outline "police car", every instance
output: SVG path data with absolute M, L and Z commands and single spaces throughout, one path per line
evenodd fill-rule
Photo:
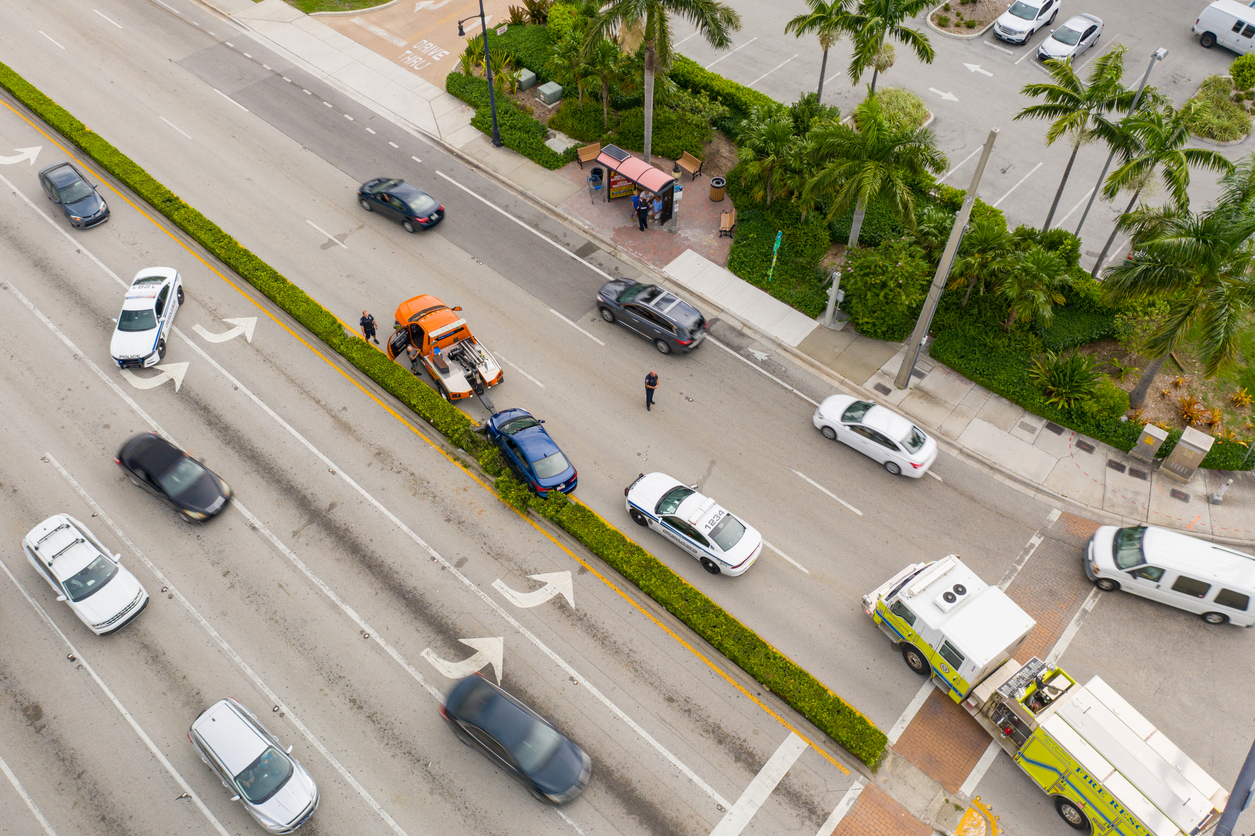
M 747 571 L 761 553 L 763 541 L 759 532 L 741 521 L 709 498 L 664 473 L 641 474 L 625 491 L 627 510 L 635 523 L 655 530 L 693 556 L 712 574 L 740 575 Z
M 173 326 L 175 315 L 184 300 L 184 292 L 180 275 L 172 268 L 155 267 L 141 270 L 136 276 L 127 292 L 111 342 L 111 355 L 120 368 L 148 368 L 160 362 L 166 353 L 166 343 Z

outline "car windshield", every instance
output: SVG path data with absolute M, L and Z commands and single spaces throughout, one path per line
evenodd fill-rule
M 648 304 L 662 292 L 657 286 L 642 284 L 637 284 L 628 288 L 621 293 L 617 301 L 621 303 L 638 302 L 641 304 Z
M 293 772 L 291 761 L 277 748 L 270 746 L 255 760 L 235 777 L 236 782 L 245 798 L 253 804 L 259 804 L 271 798 L 286 782 Z
M 435 211 L 439 205 L 435 199 L 424 193 L 416 193 L 406 195 L 406 202 L 417 216 L 426 216 Z
M 159 477 L 158 482 L 162 490 L 170 497 L 177 497 L 198 481 L 206 471 L 197 461 L 185 456 L 181 460 Z
M 390 189 L 402 183 L 402 181 L 395 179 L 387 179 L 368 188 L 368 192 L 372 194 L 377 194 L 388 191 Z
M 82 180 L 76 180 L 59 189 L 59 194 L 63 204 L 71 204 L 89 197 L 94 193 L 89 185 Z
M 100 554 L 84 568 L 63 582 L 67 595 L 72 602 L 79 602 L 89 597 L 105 585 L 118 571 L 117 565 Z
M 1064 26 L 1054 32 L 1053 38 L 1061 43 L 1069 45 L 1076 45 L 1082 35 L 1081 31 Z
M 150 285 L 161 285 L 166 279 L 162 276 L 148 276 L 146 277 L 137 278 L 132 284 L 132 288 L 141 288 Z
M 117 330 L 127 332 L 139 332 L 151 330 L 157 327 L 157 321 L 153 309 L 143 309 L 139 310 L 123 310 L 119 317 Z
M 1142 546 L 1147 527 L 1130 527 L 1117 530 L 1113 540 L 1113 559 L 1116 566 L 1121 570 L 1128 569 L 1146 563 Z
M 511 750 L 511 754 L 518 765 L 524 772 L 535 773 L 551 759 L 563 740 L 561 735 L 546 724 L 534 721 L 529 731 Z
M 906 438 L 901 440 L 903 444 L 909 452 L 914 453 L 919 451 L 924 445 L 927 439 L 926 435 L 916 427 L 912 426 Z
M 1010 14 L 1025 20 L 1035 20 L 1040 9 L 1036 6 L 1028 4 L 1018 0 L 1009 9 Z
M 849 423 L 859 423 L 868 410 L 872 408 L 875 404 L 865 401 L 855 401 L 848 406 L 842 414 L 841 421 Z
M 533 427 L 538 426 L 539 422 L 531 416 L 524 416 L 509 420 L 501 424 L 499 428 L 501 432 L 509 435 L 513 435 L 519 431 Z
M 729 513 L 725 513 L 723 517 L 710 532 L 710 536 L 718 545 L 722 551 L 729 552 L 740 540 L 747 530 L 743 524 Z
M 534 463 L 534 467 L 537 477 L 541 479 L 548 479 L 559 475 L 569 468 L 569 464 L 564 455 L 559 451 L 551 454 Z
M 667 515 L 674 514 L 682 502 L 688 497 L 695 493 L 692 489 L 682 486 L 677 486 L 666 493 L 660 500 L 656 509 L 656 513 L 660 515 Z

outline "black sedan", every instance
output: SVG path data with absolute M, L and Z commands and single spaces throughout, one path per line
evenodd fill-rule
M 476 746 L 495 765 L 504 769 L 523 784 L 537 798 L 555 804 L 570 802 L 584 790 L 591 775 L 591 760 L 582 749 L 533 711 L 503 690 L 477 673 L 460 681 L 449 694 L 440 712 L 464 744 Z
M 515 408 L 495 413 L 487 422 L 487 436 L 502 452 L 510 466 L 535 494 L 544 498 L 551 489 L 570 494 L 578 483 L 577 472 L 543 427 L 543 420 L 537 419 L 524 410 Z
M 89 228 L 100 224 L 108 219 L 110 212 L 104 200 L 71 162 L 63 162 L 45 168 L 38 173 L 41 186 L 49 199 L 58 204 L 74 227 Z
M 203 521 L 220 513 L 226 506 L 232 494 L 228 485 L 215 474 L 158 435 L 150 433 L 136 436 L 123 445 L 114 461 L 128 473 L 132 483 L 142 487 L 174 508 L 188 521 Z
M 399 179 L 377 178 L 363 184 L 359 190 L 359 203 L 367 212 L 376 211 L 388 218 L 399 222 L 406 231 L 412 233 L 419 228 L 429 228 L 440 222 L 445 214 L 443 205 L 422 190 Z
M 599 291 L 597 303 L 601 317 L 608 323 L 618 322 L 644 336 L 663 354 L 675 352 L 685 353 L 697 347 L 705 337 L 709 324 L 695 307 L 659 286 L 618 279 L 606 283 Z

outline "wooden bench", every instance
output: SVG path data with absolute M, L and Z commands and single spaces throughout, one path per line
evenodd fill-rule
M 736 223 L 736 208 L 721 212 L 720 217 L 719 237 L 725 237 L 733 238 L 734 230 Z
M 686 151 L 684 151 L 681 158 L 676 162 L 681 169 L 690 173 L 691 180 L 700 175 L 704 161 L 700 160 Z
M 600 143 L 595 143 L 590 145 L 584 146 L 578 149 L 578 158 L 581 170 L 585 162 L 595 161 L 601 151 L 602 147 Z

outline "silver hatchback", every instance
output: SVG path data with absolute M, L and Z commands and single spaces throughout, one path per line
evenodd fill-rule
M 203 761 L 218 775 L 224 786 L 234 794 L 233 801 L 240 801 L 250 815 L 271 834 L 291 834 L 312 816 L 319 802 L 319 794 L 314 780 L 300 763 L 290 756 L 292 746 L 285 749 L 255 716 L 234 699 L 227 698 L 215 703 L 194 721 L 188 733 L 189 739 Z

